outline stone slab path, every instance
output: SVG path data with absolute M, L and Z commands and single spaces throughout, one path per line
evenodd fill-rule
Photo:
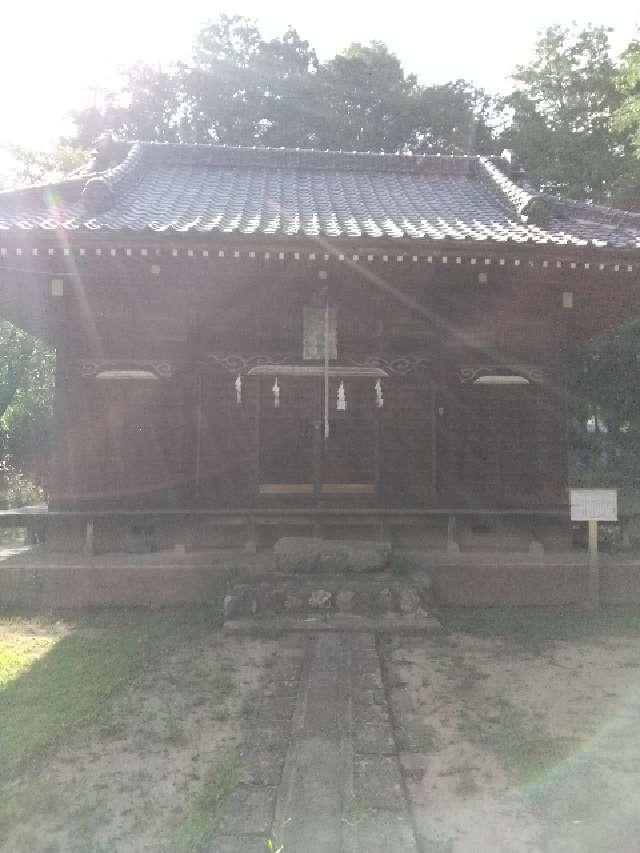
M 281 844 L 285 853 L 417 853 L 418 848 L 407 800 L 375 639 L 373 633 L 339 632 L 304 635 L 287 634 L 282 641 L 300 652 L 277 660 L 270 681 L 257 701 L 255 719 L 250 723 L 243 763 L 243 784 L 230 796 L 214 849 L 220 853 L 264 853 L 266 839 L 272 838 L 276 850 Z

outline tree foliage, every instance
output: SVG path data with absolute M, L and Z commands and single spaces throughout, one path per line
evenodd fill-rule
M 640 382 L 640 320 L 631 320 L 614 331 L 575 348 L 569 371 L 569 398 L 571 402 L 571 445 L 573 453 L 573 474 L 576 485 L 619 487 L 626 499 L 625 504 L 629 509 L 629 498 L 635 502 L 633 508 L 637 512 L 638 488 L 640 481 L 640 397 L 637 392 Z
M 121 90 L 107 96 L 102 105 L 75 112 L 76 141 L 85 146 L 106 130 L 120 137 L 162 141 L 207 142 L 242 145 L 330 148 L 363 151 L 404 151 L 442 153 L 491 152 L 495 146 L 490 128 L 490 97 L 463 80 L 439 86 L 421 86 L 414 75 L 406 74 L 398 58 L 380 41 L 365 45 L 356 43 L 325 63 L 320 62 L 314 49 L 291 27 L 280 38 L 265 40 L 253 22 L 243 17 L 223 15 L 203 28 L 196 37 L 191 63 L 178 63 L 166 71 L 138 66 L 127 71 Z
M 621 101 L 614 116 L 616 128 L 630 133 L 632 141 L 636 146 L 640 146 L 640 41 L 633 40 L 622 55 L 621 62 L 617 77 L 618 88 L 621 94 Z
M 0 446 L 2 450 L 2 461 L 0 465 L 0 500 L 14 503 L 33 499 L 47 482 L 54 384 L 55 356 L 44 343 L 6 321 L 0 321 Z
M 628 198 L 628 185 L 632 180 L 637 192 L 639 170 L 637 161 L 630 154 L 630 140 L 619 123 L 613 120 L 623 101 L 617 78 L 617 70 L 611 56 L 608 28 L 590 26 L 582 30 L 553 26 L 540 34 L 533 61 L 528 65 L 518 67 L 513 76 L 515 87 L 503 104 L 512 111 L 512 123 L 502 136 L 503 143 L 514 149 L 525 165 L 531 179 L 545 189 L 575 198 L 607 203 Z
M 58 180 L 82 166 L 89 158 L 88 152 L 75 143 L 61 143 L 48 150 L 44 150 L 20 145 L 7 145 L 3 147 L 11 163 L 11 167 L 1 178 L 0 188 L 19 187 L 39 183 L 45 180 L 52 181 Z

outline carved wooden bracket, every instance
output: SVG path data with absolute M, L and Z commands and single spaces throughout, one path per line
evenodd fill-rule
M 80 374 L 84 377 L 94 377 L 101 373 L 116 371 L 145 371 L 154 374 L 157 378 L 162 379 L 172 378 L 175 374 L 175 365 L 165 361 L 129 360 L 87 360 L 80 363 Z
M 427 353 L 413 353 L 391 358 L 387 358 L 380 356 L 374 356 L 368 357 L 364 362 L 354 362 L 357 366 L 368 367 L 377 367 L 382 369 L 389 375 L 406 375 L 414 371 L 420 370 L 424 370 L 431 367 L 433 363 L 432 359 Z
M 261 366 L 300 365 L 301 361 L 299 354 L 288 352 L 287 353 L 261 354 L 252 355 L 237 353 L 208 353 L 205 358 L 200 364 L 219 367 L 235 375 L 244 375 Z M 371 356 L 361 361 L 346 359 L 340 367 L 364 368 L 373 370 L 378 369 L 381 373 L 370 375 L 405 375 L 414 371 L 423 370 L 431 367 L 433 363 L 432 359 L 428 354 L 420 352 L 389 358 L 378 356 Z M 337 366 L 333 363 L 331 369 Z
M 201 366 L 208 366 L 221 368 L 237 376 L 246 374 L 253 368 L 261 365 L 282 364 L 292 363 L 301 360 L 290 353 L 285 354 L 267 355 L 250 355 L 235 353 L 207 353 L 204 359 L 200 363 Z
M 520 376 L 529 381 L 527 382 L 541 384 L 544 380 L 544 370 L 540 367 L 528 365 L 496 365 L 487 364 L 483 365 L 478 365 L 461 367 L 457 369 L 457 373 L 460 383 L 465 384 L 471 384 L 475 382 L 483 376 L 491 375 Z

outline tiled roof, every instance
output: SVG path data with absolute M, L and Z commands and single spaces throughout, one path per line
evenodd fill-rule
M 498 158 L 388 155 L 281 149 L 232 148 L 223 146 L 109 142 L 103 144 L 89 170 L 56 184 L 0 193 L 0 234 L 57 231 L 133 236 L 151 232 L 369 238 L 405 238 L 425 241 L 460 240 L 640 248 L 640 215 L 547 196 L 509 178 L 507 164 Z

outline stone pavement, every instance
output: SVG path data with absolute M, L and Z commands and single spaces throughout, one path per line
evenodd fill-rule
M 249 721 L 245 751 L 241 758 L 244 769 L 242 783 L 229 799 L 212 853 L 264 853 L 266 839 L 272 838 L 276 850 L 281 844 L 285 853 L 417 853 L 417 844 L 406 796 L 374 634 L 347 632 L 308 634 L 287 634 L 281 642 L 295 654 L 280 655 L 270 678 L 256 704 L 254 720 Z

